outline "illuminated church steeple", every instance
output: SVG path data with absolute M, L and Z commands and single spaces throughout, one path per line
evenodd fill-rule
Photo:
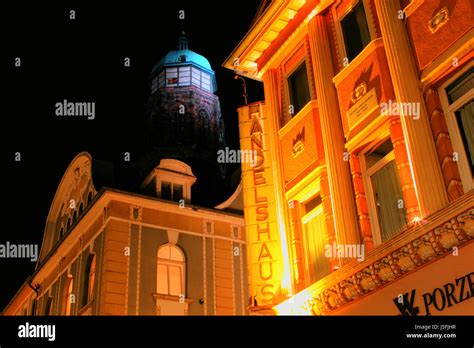
M 203 56 L 189 49 L 188 40 L 183 31 L 178 39 L 177 49 L 169 52 L 153 67 L 150 78 L 150 95 L 148 103 L 148 134 L 149 155 L 152 161 L 151 166 L 163 158 L 171 158 L 180 160 L 190 165 L 201 183 L 205 181 L 205 177 L 209 176 L 205 171 L 212 172 L 218 177 L 223 178 L 225 174 L 225 170 L 222 164 L 217 163 L 217 151 L 225 147 L 224 124 L 221 113 L 219 98 L 214 94 L 217 89 L 215 74 L 208 60 Z

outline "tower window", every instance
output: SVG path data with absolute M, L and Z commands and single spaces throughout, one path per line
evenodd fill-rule
M 161 198 L 163 199 L 172 200 L 178 202 L 183 198 L 183 185 L 178 184 L 169 182 L 162 182 L 161 185 Z
M 351 61 L 365 48 L 370 41 L 370 35 L 363 3 L 359 0 L 358 4 L 341 20 L 341 24 L 347 58 Z
M 173 201 L 177 201 L 177 202 L 183 198 L 183 185 L 173 184 L 173 198 L 172 196 Z
M 171 200 L 172 194 L 171 187 L 171 183 L 169 182 L 162 182 L 161 185 L 161 198 L 164 199 Z

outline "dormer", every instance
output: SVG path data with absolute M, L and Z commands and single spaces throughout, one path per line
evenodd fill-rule
M 163 159 L 157 167 L 155 167 L 142 184 L 142 187 L 150 194 L 152 194 L 162 199 L 178 202 L 182 200 L 187 203 L 191 203 L 191 188 L 197 179 L 192 172 L 191 167 L 181 161 L 173 159 Z

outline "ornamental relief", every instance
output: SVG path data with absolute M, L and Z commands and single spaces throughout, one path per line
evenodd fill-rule
M 312 315 L 324 315 L 349 302 L 378 288 L 382 285 L 393 281 L 405 274 L 416 269 L 435 257 L 454 252 L 454 248 L 466 243 L 474 238 L 474 209 L 470 209 L 449 220 L 440 226 L 426 233 L 413 241 L 394 251 L 385 257 L 376 261 L 361 271 L 318 293 L 314 293 L 305 305 L 310 307 Z

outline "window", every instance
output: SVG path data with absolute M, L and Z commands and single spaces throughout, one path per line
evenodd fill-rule
M 167 68 L 166 71 L 166 86 L 169 87 L 176 87 L 178 84 L 178 69 L 176 68 Z
M 364 9 L 363 1 L 360 0 L 356 6 L 346 15 L 345 15 L 341 21 L 341 26 L 347 58 L 351 61 L 365 48 L 370 41 L 370 36 L 366 16 Z
M 290 103 L 293 107 L 293 116 L 297 114 L 307 103 L 310 99 L 310 94 L 308 82 L 307 71 L 305 61 L 288 77 L 288 85 L 289 89 Z
M 159 248 L 157 258 L 157 293 L 166 295 L 177 296 L 185 295 L 185 260 L 184 255 L 180 248 L 171 244 L 165 244 Z
M 191 71 L 192 71 L 191 75 L 192 79 L 192 85 L 200 88 L 206 91 L 211 92 L 212 92 L 212 88 L 211 78 L 210 74 L 204 72 L 198 69 L 193 67 Z
M 51 296 L 47 296 L 45 303 L 45 310 L 44 312 L 46 316 L 48 316 L 52 314 L 53 306 L 53 297 Z
M 172 199 L 175 201 L 179 202 L 183 197 L 183 185 L 173 184 L 173 195 Z
M 182 199 L 183 199 L 183 185 L 181 185 L 174 183 L 166 182 L 162 182 L 161 185 L 161 198 L 163 199 L 172 200 L 178 202 Z
M 452 82 L 445 88 L 445 95 L 442 94 L 445 100 L 446 120 L 451 138 L 453 143 L 454 150 L 458 157 L 457 161 L 465 193 L 474 187 L 473 181 L 474 169 L 474 68 L 471 66 L 468 70 L 463 73 Z
M 379 244 L 388 240 L 400 232 L 403 227 L 407 224 L 407 219 L 405 206 L 397 167 L 396 166 L 392 143 L 389 138 L 374 150 L 364 156 L 365 170 L 365 180 L 368 202 L 370 207 L 369 212 L 371 223 L 375 230 L 374 236 L 374 240 Z
M 164 199 L 171 200 L 172 197 L 171 184 L 170 182 L 162 182 L 161 185 L 161 198 Z
M 313 283 L 322 278 L 330 272 L 330 266 L 329 259 L 325 254 L 325 247 L 327 243 L 327 233 L 320 196 L 310 199 L 308 203 L 304 204 L 306 213 L 303 217 L 303 235 L 305 259 L 307 274 L 307 279 L 312 283 Z M 311 210 L 306 210 L 311 207 Z
M 72 305 L 73 300 L 74 302 L 73 287 L 73 279 L 72 275 L 68 275 L 66 279 L 66 282 L 64 287 L 63 298 L 63 302 L 62 309 L 63 315 L 67 315 L 67 316 L 71 315 Z
M 161 87 L 165 87 L 165 72 L 164 70 L 160 72 L 158 76 L 158 85 L 161 89 Z
M 191 75 L 191 67 L 189 66 L 185 66 L 187 67 L 180 67 L 179 70 L 179 86 L 188 86 L 192 83 L 190 83 Z
M 158 77 L 154 77 L 156 78 L 153 78 L 151 86 L 151 93 L 153 94 L 157 91 L 158 87 Z
M 83 291 L 84 289 L 83 301 L 82 305 L 84 306 L 92 300 L 94 295 L 95 278 L 96 268 L 96 254 L 90 254 L 88 258 L 85 270 L 85 281 Z

